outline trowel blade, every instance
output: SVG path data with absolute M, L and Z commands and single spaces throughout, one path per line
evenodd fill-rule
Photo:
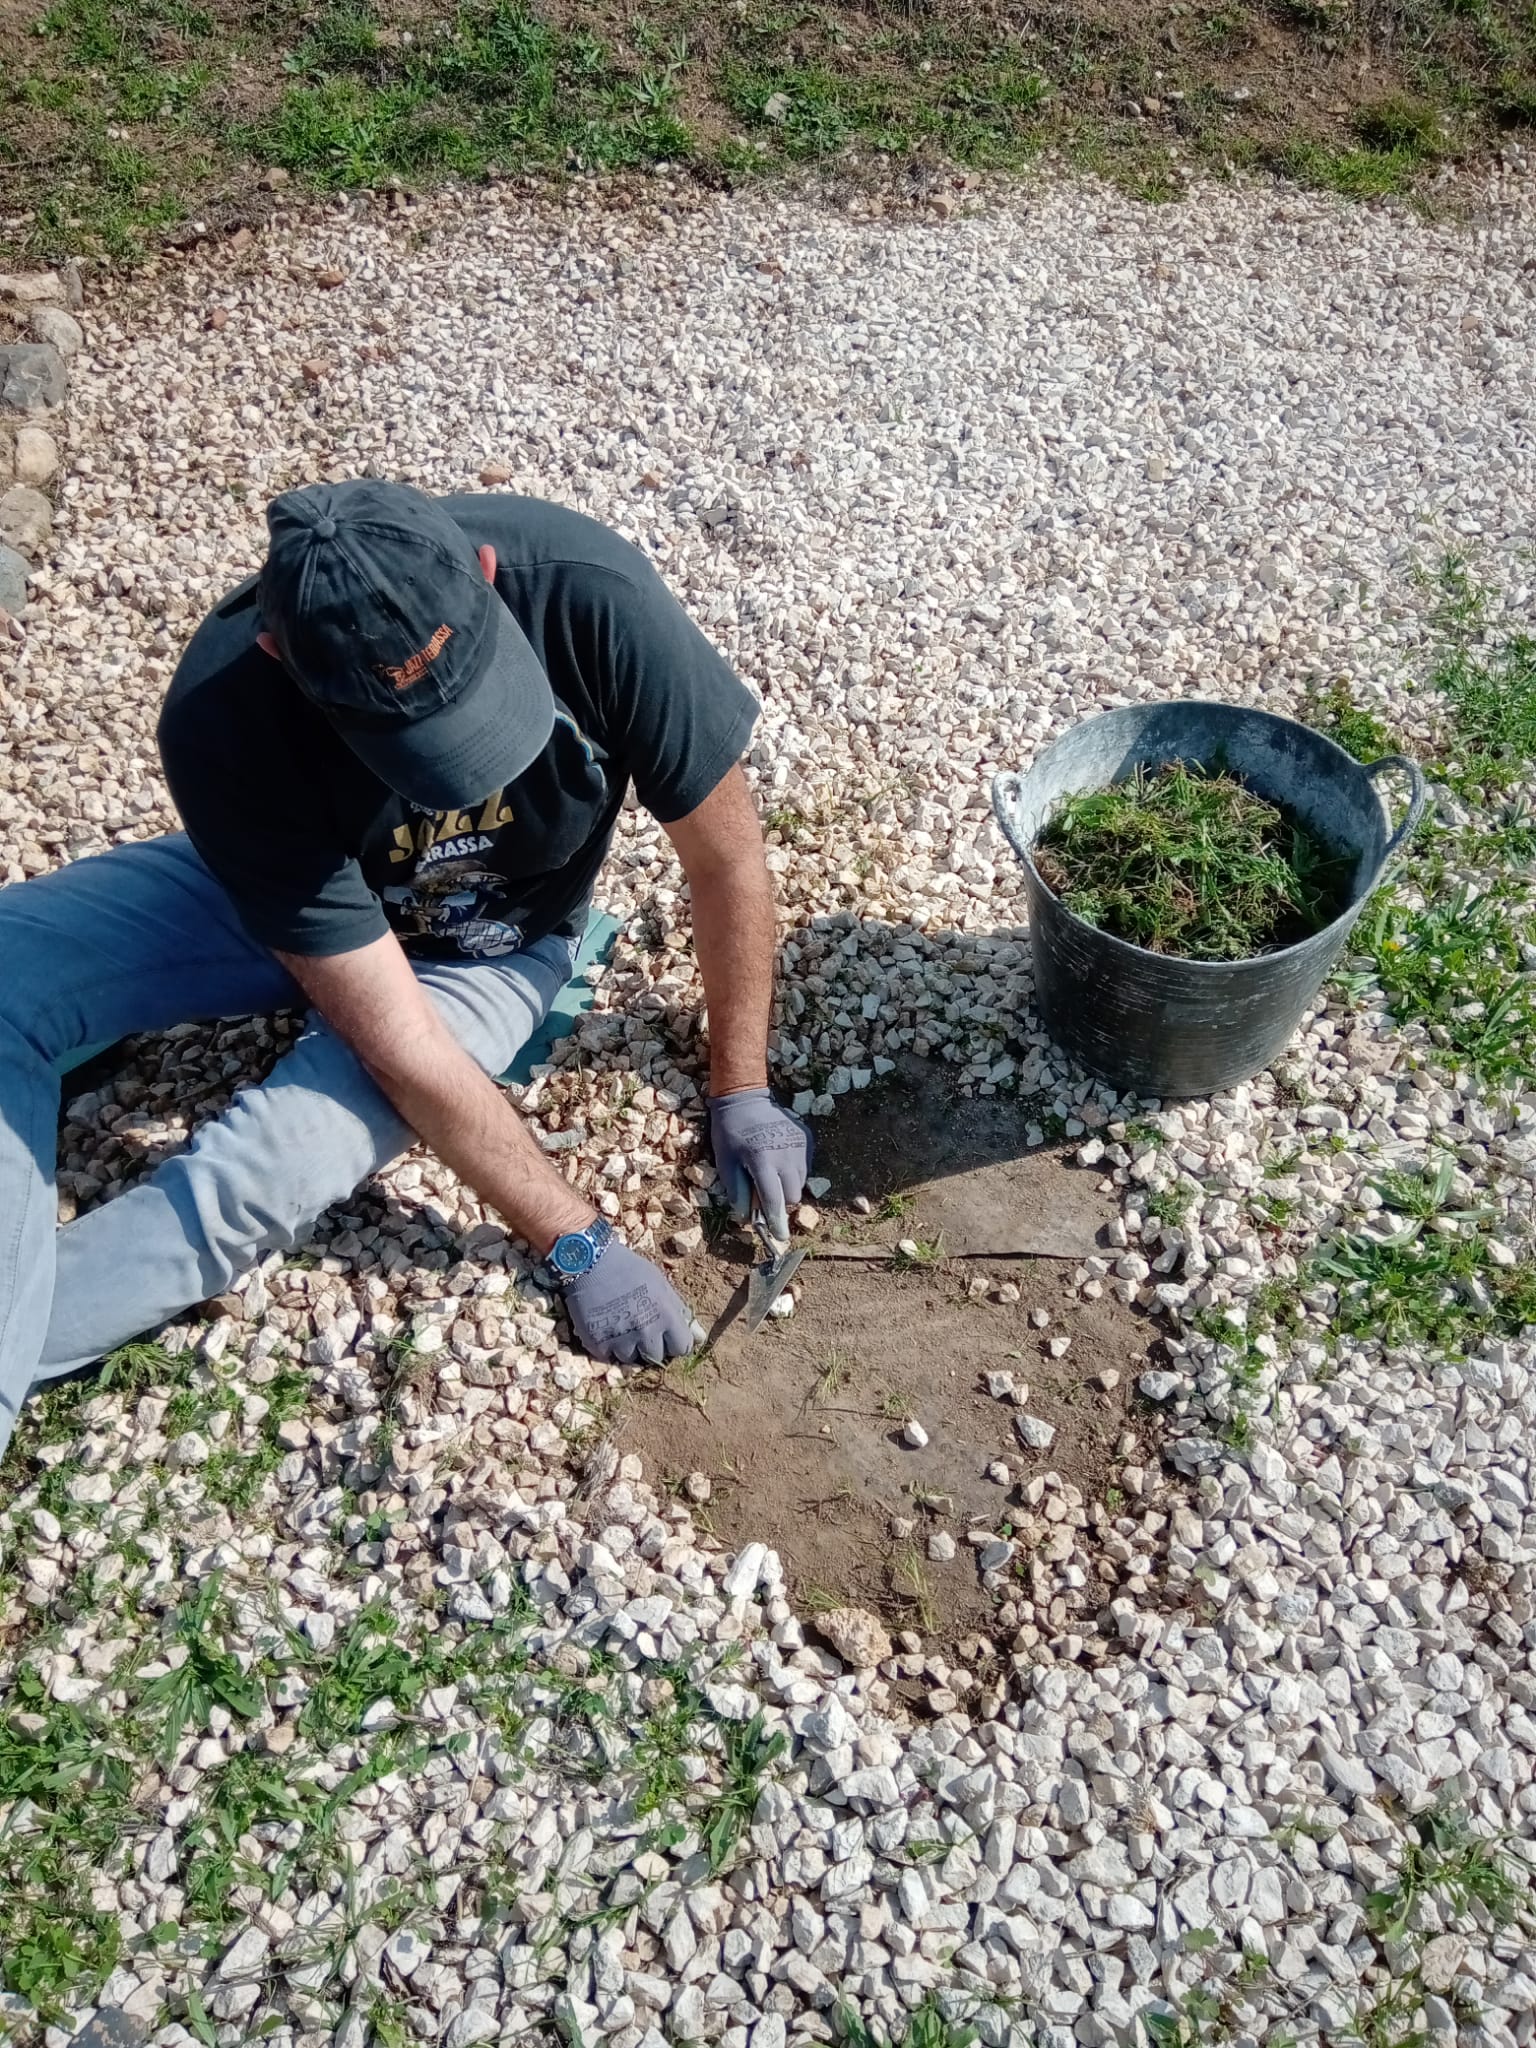
M 806 1255 L 806 1247 L 786 1251 L 776 1259 L 762 1260 L 751 1270 L 744 1330 L 749 1335 L 756 1332 L 767 1316 L 771 1307 L 795 1273 Z

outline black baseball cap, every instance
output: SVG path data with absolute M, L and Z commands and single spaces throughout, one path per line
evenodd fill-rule
M 487 582 L 470 537 L 432 498 L 407 485 L 363 479 L 305 487 L 282 495 L 268 504 L 269 550 L 260 580 L 260 611 L 288 672 L 357 756 L 391 789 L 432 810 L 476 803 L 517 778 L 543 750 L 554 727 L 554 700 L 547 676 L 509 609 Z

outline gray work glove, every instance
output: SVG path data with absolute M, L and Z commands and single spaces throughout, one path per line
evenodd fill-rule
M 783 1243 L 789 1239 L 788 1205 L 800 1202 L 815 1148 L 809 1125 L 774 1100 L 766 1086 L 709 1098 L 712 1146 L 715 1162 L 734 1214 L 743 1220 L 749 1213 L 755 1189 L 765 1228 L 773 1238 Z
M 629 1364 L 644 1361 L 660 1366 L 669 1357 L 685 1356 L 704 1340 L 705 1333 L 661 1270 L 617 1239 L 610 1242 L 593 1269 L 569 1282 L 563 1290 L 575 1334 L 583 1349 L 596 1361 Z

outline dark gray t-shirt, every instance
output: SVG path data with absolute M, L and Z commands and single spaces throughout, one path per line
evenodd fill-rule
M 745 751 L 758 703 L 685 614 L 643 555 L 606 528 L 572 511 L 531 499 L 492 494 L 441 500 L 474 544 L 496 549 L 495 584 L 547 672 L 558 708 L 553 734 L 542 753 L 520 778 L 470 810 L 434 814 L 415 807 L 375 778 L 255 640 L 261 622 L 254 579 L 236 590 L 199 626 L 176 671 L 158 724 L 167 781 L 193 844 L 228 891 L 252 936 L 272 949 L 309 957 L 351 951 L 394 929 L 409 951 L 441 957 L 499 957 L 552 932 L 579 932 L 629 782 L 659 822 L 675 822 L 698 806 Z

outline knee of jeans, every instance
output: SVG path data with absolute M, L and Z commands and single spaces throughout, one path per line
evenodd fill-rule
M 55 1057 L 52 1036 L 46 1029 L 34 1003 L 29 1003 L 10 986 L 5 975 L 0 972 L 0 1060 L 49 1065 Z

